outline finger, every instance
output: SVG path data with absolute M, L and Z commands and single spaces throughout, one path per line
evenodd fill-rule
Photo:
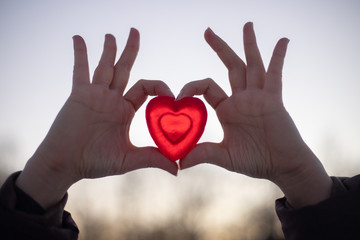
M 246 65 L 228 45 L 209 28 L 205 32 L 205 38 L 208 43 L 211 47 L 217 54 L 221 60 L 227 68 L 229 72 L 229 78 L 231 87 L 233 92 L 238 90 L 242 90 L 246 88 Z
M 247 88 L 253 89 L 254 88 L 262 88 L 264 84 L 265 74 L 265 70 L 259 50 L 257 45 L 256 38 L 253 27 L 253 23 L 250 22 L 244 25 L 243 34 L 244 48 L 246 57 L 247 65 L 247 77 L 246 75 L 247 83 L 246 82 Z
M 74 87 L 79 84 L 88 84 L 90 83 L 89 70 L 88 62 L 86 45 L 82 37 L 76 35 L 76 36 L 73 37 L 74 55 L 74 60 L 73 81 L 73 87 Z
M 171 91 L 169 87 L 163 82 L 158 80 L 139 80 L 138 82 L 133 85 L 125 95 L 124 98 L 130 102 L 131 102 L 134 107 L 135 111 L 137 111 L 146 100 L 148 95 L 153 96 L 159 95 L 160 96 L 167 96 L 174 97 L 174 95 Z
M 220 144 L 214 143 L 201 143 L 196 146 L 189 154 L 182 159 L 180 161 L 180 169 L 184 169 L 189 168 L 202 163 L 207 163 L 216 165 L 232 171 L 231 163 L 230 163 L 226 149 L 222 148 Z
M 139 33 L 136 29 L 132 28 L 130 32 L 128 40 L 124 50 L 121 55 L 120 59 L 118 61 L 115 66 L 115 72 L 114 79 L 111 85 L 111 88 L 115 88 L 118 89 L 121 94 L 123 94 L 129 79 L 130 73 L 131 70 L 137 55 L 139 48 L 139 40 L 140 38 Z
M 178 167 L 177 163 L 169 160 L 165 156 L 161 154 L 157 148 L 151 147 L 145 147 L 141 148 L 136 148 L 132 151 L 128 152 L 122 166 L 121 172 L 124 173 L 135 170 L 143 168 L 159 168 L 164 170 L 175 176 L 177 175 Z
M 188 83 L 183 87 L 178 96 L 177 99 L 178 100 L 184 97 L 192 96 L 197 95 L 203 95 L 206 101 L 215 109 L 219 104 L 220 103 L 228 97 L 227 95 L 220 86 L 215 83 L 212 79 L 209 78 L 207 79 L 195 81 Z
M 281 96 L 282 86 L 282 71 L 285 57 L 289 40 L 290 39 L 284 38 L 283 38 L 279 40 L 274 49 L 273 54 L 271 58 L 266 76 L 265 89 L 271 93 L 280 94 Z
M 108 34 L 105 37 L 105 39 L 104 46 L 102 55 L 98 65 L 94 73 L 93 79 L 93 83 L 96 84 L 101 84 L 105 86 L 105 87 L 109 87 L 110 84 L 113 78 L 114 69 L 114 65 L 116 54 L 116 41 L 115 39 L 112 35 Z

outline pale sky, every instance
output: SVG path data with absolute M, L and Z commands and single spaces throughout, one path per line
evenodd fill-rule
M 140 51 L 129 80 L 129 87 L 140 79 L 155 79 L 165 81 L 176 95 L 184 84 L 190 81 L 211 77 L 230 95 L 226 69 L 205 41 L 202 34 L 209 26 L 230 45 L 243 58 L 242 27 L 248 20 L 254 22 L 259 48 L 267 66 L 275 44 L 282 36 L 290 39 L 283 75 L 285 104 L 305 140 L 332 174 L 343 174 L 342 167 L 346 165 L 359 173 L 360 151 L 360 79 L 359 75 L 360 63 L 360 2 L 356 0 L 339 1 L 319 0 L 293 1 L 279 0 L 243 1 L 239 0 L 227 1 L 202 0 L 198 1 L 148 1 L 142 0 L 118 1 L 34 1 L 0 0 L 0 143 L 9 140 L 16 144 L 16 162 L 0 162 L 0 166 L 7 165 L 13 170 L 20 170 L 44 137 L 57 113 L 70 93 L 73 61 L 72 36 L 76 34 L 81 35 L 87 43 L 90 66 L 92 72 L 99 61 L 105 33 L 112 33 L 117 39 L 119 52 L 123 49 L 130 28 L 135 26 L 140 32 Z M 145 120 L 144 105 L 135 116 L 131 129 L 131 140 L 138 146 L 154 145 L 147 131 Z M 207 105 L 209 119 L 201 141 L 222 141 L 221 127 L 211 107 Z M 336 154 L 344 159 L 334 160 Z M 216 166 L 205 169 L 216 169 Z

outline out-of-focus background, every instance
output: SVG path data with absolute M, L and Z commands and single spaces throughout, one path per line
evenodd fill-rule
M 0 162 L 1 182 L 13 171 L 21 170 L 46 134 L 53 120 L 70 93 L 73 61 L 72 36 L 76 34 L 83 36 L 87 44 L 91 71 L 96 67 L 101 53 L 105 33 L 112 33 L 117 39 L 119 52 L 123 49 L 130 27 L 136 27 L 141 33 L 141 47 L 129 81 L 130 87 L 139 79 L 157 79 L 165 81 L 176 95 L 183 85 L 193 80 L 211 77 L 230 95 L 230 90 L 225 67 L 203 39 L 203 33 L 209 26 L 228 43 L 240 56 L 244 56 L 242 42 L 242 27 L 248 21 L 253 21 L 264 63 L 268 65 L 275 43 L 282 37 L 288 37 L 290 41 L 283 74 L 285 104 L 305 140 L 321 160 L 330 175 L 351 176 L 360 172 L 360 77 L 360 2 L 355 0 L 338 1 L 318 0 L 291 1 L 193 0 L 174 1 L 116 0 L 88 1 L 0 0 Z M 208 239 L 283 239 L 280 226 L 274 210 L 274 200 L 283 196 L 275 185 L 265 180 L 253 179 L 211 165 L 201 165 L 181 172 L 175 177 L 156 169 L 143 169 L 124 175 L 92 180 L 82 180 L 69 190 L 69 199 L 66 209 L 71 212 L 81 231 L 80 239 Z M 147 130 L 144 113 L 146 103 L 135 115 L 131 128 L 131 139 L 136 146 L 154 145 Z M 211 107 L 207 105 L 209 119 L 203 136 L 200 141 L 211 141 L 218 142 L 222 140 L 222 129 Z

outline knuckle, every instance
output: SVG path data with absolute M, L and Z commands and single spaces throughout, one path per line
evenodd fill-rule
M 206 78 L 205 81 L 207 84 L 207 85 L 211 85 L 216 84 L 214 80 L 211 78 Z
M 145 86 L 146 84 L 149 80 L 142 79 L 138 80 L 135 84 L 136 85 Z

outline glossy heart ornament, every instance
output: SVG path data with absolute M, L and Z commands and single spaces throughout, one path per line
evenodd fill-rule
M 147 124 L 150 134 L 158 148 L 166 157 L 173 161 L 183 158 L 185 156 L 193 149 L 203 133 L 207 119 L 207 113 L 205 105 L 200 99 L 192 97 L 186 97 L 176 101 L 174 98 L 166 96 L 159 96 L 152 99 L 148 104 L 146 108 L 146 118 Z

